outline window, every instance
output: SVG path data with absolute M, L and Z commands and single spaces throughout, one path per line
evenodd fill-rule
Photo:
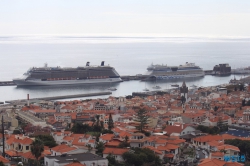
M 185 134 L 185 132 L 182 133 Z
M 29 150 L 29 146 L 26 146 L 26 150 Z
M 48 166 L 48 162 L 46 160 L 46 166 Z

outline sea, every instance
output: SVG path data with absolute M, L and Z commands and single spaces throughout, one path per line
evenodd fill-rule
M 114 67 L 121 76 L 129 75 L 144 74 L 148 66 L 152 64 L 162 64 L 172 66 L 178 66 L 187 62 L 194 63 L 206 70 L 212 70 L 215 65 L 223 63 L 227 63 L 233 68 L 248 67 L 250 59 L 250 38 L 216 38 L 194 37 L 131 37 L 97 36 L 91 36 L 67 35 L 63 36 L 49 35 L 31 35 L 27 36 L 0 36 L 0 81 L 9 81 L 20 76 L 32 67 L 41 67 L 46 63 L 50 66 L 70 67 L 85 66 L 87 61 L 92 65 L 100 65 L 103 60 L 105 64 Z M 118 88 L 111 95 L 116 97 L 130 95 L 134 92 L 142 92 L 144 88 L 152 89 L 155 85 L 161 86 L 163 90 L 172 88 L 171 84 L 177 84 L 181 85 L 184 80 L 176 80 L 154 81 L 148 82 L 133 80 L 114 84 L 92 85 L 49 86 L 15 87 L 17 86 L 0 86 L 0 101 L 25 99 L 28 93 L 32 99 L 34 98 L 67 95 L 107 91 L 110 86 Z M 200 86 L 213 86 L 228 83 L 230 79 L 235 77 L 238 79 L 247 76 L 241 75 L 233 75 L 223 77 L 211 76 L 207 76 L 200 78 L 193 78 L 185 80 L 188 87 L 193 85 Z M 86 97 L 89 98 L 105 98 L 109 96 Z

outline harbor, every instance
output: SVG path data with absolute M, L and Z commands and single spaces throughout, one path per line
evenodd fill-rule
M 53 100 L 66 99 L 77 98 L 86 97 L 99 96 L 106 95 L 110 95 L 113 93 L 111 92 L 100 92 L 96 93 L 91 93 L 81 94 L 69 95 L 57 96 L 47 97 L 35 98 L 29 99 L 29 96 L 27 99 L 13 100 L 5 101 L 5 103 L 10 104 L 25 103 L 27 103 L 27 100 L 43 100 L 48 101 Z

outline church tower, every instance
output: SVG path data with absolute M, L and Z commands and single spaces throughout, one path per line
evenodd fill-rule
M 187 100 L 188 95 L 187 97 L 188 91 L 188 86 L 187 88 L 186 84 L 184 80 L 183 83 L 181 87 L 180 88 L 180 92 L 181 96 L 184 96 L 186 100 Z

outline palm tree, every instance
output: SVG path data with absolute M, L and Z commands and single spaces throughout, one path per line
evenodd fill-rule
M 42 153 L 44 150 L 44 145 L 42 141 L 40 139 L 36 138 L 35 141 L 32 142 L 31 147 L 31 152 L 35 157 L 37 162 L 37 166 L 41 164 L 39 164 L 39 159 L 42 154 Z
M 92 126 L 100 126 L 100 115 L 95 115 L 95 118 L 92 120 L 93 122 Z
M 89 144 L 87 144 L 88 152 L 89 152 L 93 149 L 91 145 Z

